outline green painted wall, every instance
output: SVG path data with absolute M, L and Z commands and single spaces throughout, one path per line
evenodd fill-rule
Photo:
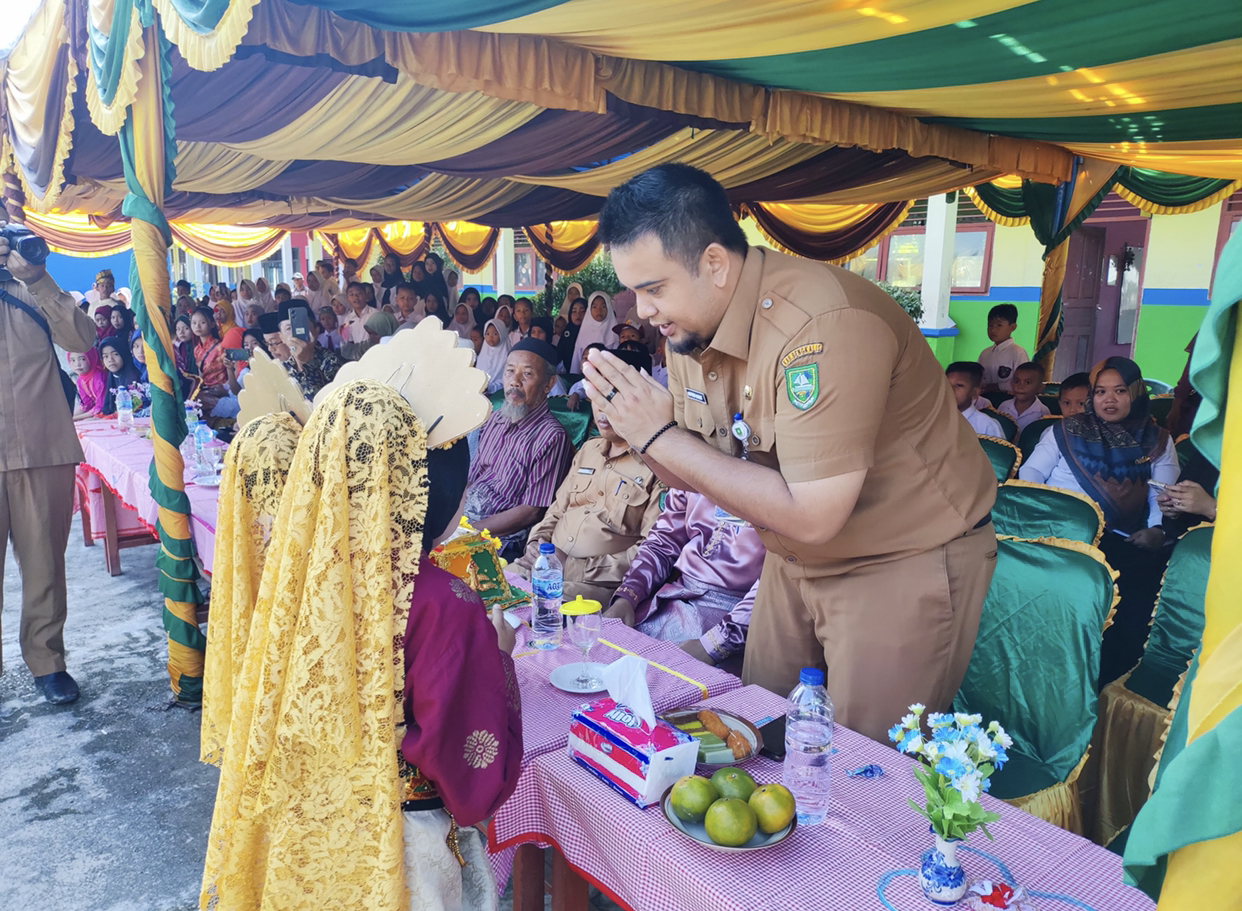
M 1174 384 L 1180 379 L 1187 360 L 1185 348 L 1200 326 L 1208 308 L 1197 306 L 1142 306 L 1133 359 L 1141 366 L 1144 376 Z

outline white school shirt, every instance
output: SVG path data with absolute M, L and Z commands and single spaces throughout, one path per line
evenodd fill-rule
M 1025 350 L 1010 338 L 1000 343 L 984 349 L 979 356 L 979 362 L 984 368 L 983 382 L 985 386 L 996 384 L 1003 391 L 1012 392 L 1011 383 L 1014 370 L 1023 363 L 1027 363 L 1030 359 Z
M 1017 422 L 1018 427 L 1015 439 L 1020 436 L 1023 430 L 1034 421 L 1051 414 L 1049 408 L 1037 397 L 1034 402 L 1024 411 L 1020 414 L 1018 413 L 1013 399 L 1006 400 L 996 409 L 1001 413 L 1013 418 Z
M 1054 428 L 1050 427 L 1042 434 L 1038 444 L 1019 469 L 1019 479 L 1060 488 L 1090 496 L 1082 487 L 1056 442 Z M 1151 465 L 1151 478 L 1166 484 L 1175 484 L 1181 473 L 1174 445 L 1169 441 L 1161 454 L 1154 459 Z M 1159 526 L 1164 518 L 1157 501 L 1158 492 L 1149 487 L 1148 492 L 1149 515 L 1147 523 L 1148 527 Z
M 1006 439 L 1003 429 L 1000 423 L 988 415 L 982 413 L 973 406 L 969 406 L 964 410 L 960 412 L 978 435 L 985 435 L 1002 439 Z

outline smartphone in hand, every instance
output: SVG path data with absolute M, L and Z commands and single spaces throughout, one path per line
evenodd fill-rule
M 308 310 L 300 306 L 290 310 L 289 315 L 292 334 L 295 339 L 307 343 L 311 341 L 310 315 Z
M 235 348 L 227 348 L 224 353 L 227 359 L 237 362 L 246 362 L 250 360 L 251 355 L 249 350 L 244 348 L 237 349 Z

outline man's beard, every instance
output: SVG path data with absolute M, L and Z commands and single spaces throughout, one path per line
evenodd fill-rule
M 506 399 L 500 410 L 501 415 L 510 423 L 517 423 L 525 419 L 530 410 L 529 406 L 524 400 L 520 403 L 513 403 L 507 394 Z
M 700 349 L 705 348 L 711 341 L 695 333 L 687 331 L 684 337 L 676 341 L 669 339 L 666 346 L 673 352 L 680 355 L 689 355 Z

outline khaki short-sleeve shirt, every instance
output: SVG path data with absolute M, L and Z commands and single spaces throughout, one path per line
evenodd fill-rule
M 988 514 L 995 500 L 995 476 L 970 426 L 959 417 L 950 385 L 918 327 L 889 295 L 869 281 L 843 269 L 759 248 L 749 249 L 737 290 L 710 345 L 691 356 L 669 356 L 669 385 L 679 423 L 725 452 L 777 470 L 791 483 L 819 480 L 866 468 L 867 474 L 857 505 L 838 536 L 823 546 L 787 539 L 758 527 L 766 547 L 809 575 L 841 573 L 853 566 L 898 558 L 936 548 L 970 530 Z M 748 430 L 744 444 L 734 434 L 742 430 L 737 414 Z

